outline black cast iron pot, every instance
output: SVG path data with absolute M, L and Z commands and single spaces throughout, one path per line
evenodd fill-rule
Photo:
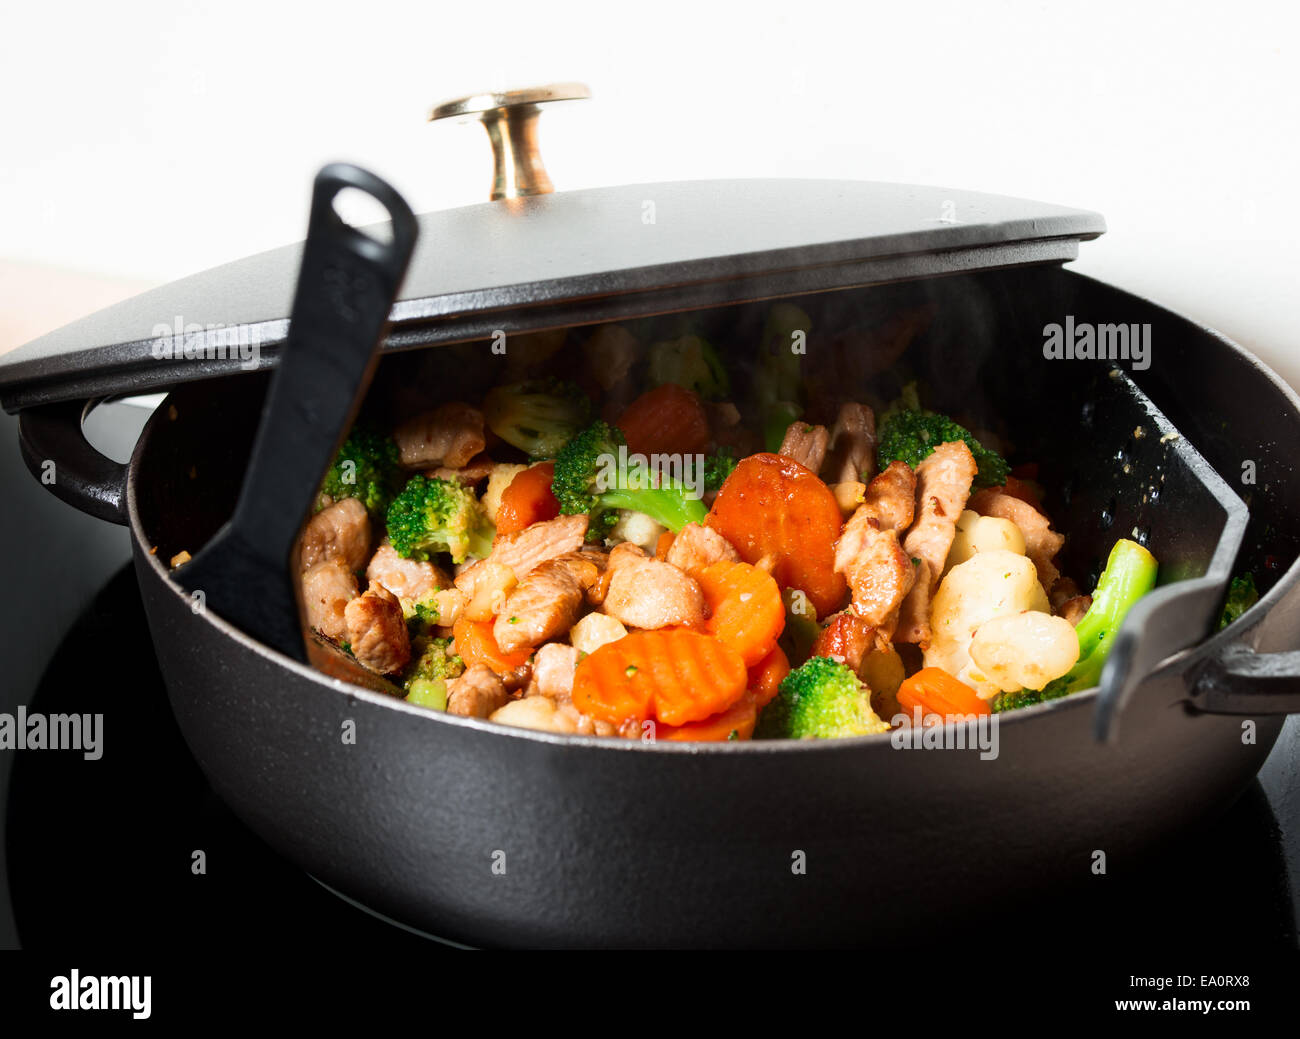
M 62 476 L 52 490 L 87 511 L 127 525 L 157 654 L 183 735 L 218 793 L 260 836 L 323 883 L 379 913 L 445 939 L 475 944 L 581 946 L 877 944 L 980 907 L 1009 905 L 1040 887 L 1088 883 L 1231 805 L 1268 756 L 1286 712 L 1300 708 L 1300 499 L 1285 451 L 1300 438 L 1300 399 L 1263 366 L 1223 338 L 1155 305 L 1057 266 L 1102 227 L 1090 214 L 1053 210 L 1047 219 L 996 211 L 1002 200 L 927 189 L 822 182 L 664 185 L 534 198 L 518 211 L 435 214 L 440 252 L 416 256 L 412 290 L 397 303 L 377 386 L 403 382 L 410 365 L 437 365 L 442 351 L 398 352 L 452 341 L 487 350 L 489 330 L 575 326 L 616 318 L 702 308 L 739 364 L 766 297 L 792 295 L 830 319 L 925 301 L 937 308 L 939 331 L 914 345 L 905 360 L 954 396 L 973 394 L 1043 461 L 1042 483 L 1072 500 L 1051 503 L 1082 584 L 1116 537 L 1140 531 L 1193 608 L 1148 613 L 1115 649 L 1131 679 L 1102 728 L 1124 707 L 1118 739 L 1098 741 L 1097 691 L 999 716 L 996 751 L 903 749 L 890 734 L 834 741 L 655 744 L 545 734 L 437 713 L 326 676 L 195 604 L 163 564 L 175 552 L 200 548 L 223 526 L 244 483 L 268 379 L 255 372 L 192 382 L 234 369 L 197 358 L 186 376 L 149 364 L 147 327 L 182 299 L 224 299 L 235 324 L 267 333 L 259 368 L 273 368 L 284 335 L 283 270 L 297 266 L 292 250 L 209 276 L 205 294 L 183 283 L 112 313 L 92 338 L 76 327 L 20 357 L 4 381 L 6 407 L 22 411 L 23 451 L 36 472 L 50 458 Z M 1261 575 L 1267 593 L 1238 622 L 1209 637 L 1230 559 L 1215 556 L 1226 518 L 1188 488 L 1170 487 L 1161 506 L 1122 481 L 1127 459 L 1098 451 L 1109 435 L 1088 425 L 1106 367 L 1043 358 L 1041 327 L 1068 313 L 1079 321 L 1151 323 L 1155 357 L 1134 379 L 1223 480 L 1238 487 L 1244 459 L 1258 467 L 1236 565 Z M 103 459 L 80 437 L 81 397 L 175 384 L 124 467 Z M 610 219 L 643 196 L 715 221 L 709 228 L 670 228 L 656 245 L 611 231 Z M 922 225 L 950 195 L 988 217 L 977 228 Z M 806 237 L 816 221 L 876 226 L 872 234 Z M 1176 468 L 1168 455 L 1151 455 L 1142 476 Z M 76 343 L 106 344 L 92 365 L 77 357 Z M 788 226 L 769 211 L 786 199 Z M 282 272 L 267 296 L 266 271 Z

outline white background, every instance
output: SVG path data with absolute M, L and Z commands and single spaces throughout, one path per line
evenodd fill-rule
M 559 189 L 625 182 L 744 176 L 846 177 L 937 184 L 1006 193 L 1102 211 L 1110 234 L 1085 248 L 1077 268 L 1139 291 L 1225 331 L 1300 384 L 1300 355 L 1292 323 L 1298 271 L 1296 232 L 1300 79 L 1293 10 L 1280 3 L 1032 3 L 646 4 L 300 3 L 143 1 L 115 4 L 50 2 L 10 7 L 0 31 L 0 273 L 3 308 L 20 307 L 12 263 L 40 263 L 120 279 L 163 281 L 302 237 L 310 178 L 322 162 L 341 157 L 369 166 L 395 183 L 419 211 L 483 200 L 489 183 L 489 151 L 478 125 L 424 122 L 433 102 L 482 89 L 574 79 L 590 84 L 595 99 L 551 108 L 542 120 L 544 155 Z

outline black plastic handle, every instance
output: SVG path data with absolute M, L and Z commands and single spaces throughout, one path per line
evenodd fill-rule
M 290 572 L 294 545 L 327 468 L 352 421 L 371 378 L 391 310 L 415 244 L 419 226 L 408 205 L 392 187 L 363 169 L 345 164 L 331 164 L 316 176 L 309 224 L 287 338 L 269 388 L 245 479 L 232 518 L 192 560 L 175 572 L 175 578 L 187 591 L 204 593 L 207 607 L 264 643 L 293 658 L 307 660 L 298 604 L 296 576 Z M 381 202 L 392 218 L 391 239 L 384 243 L 350 226 L 334 211 L 335 196 L 349 188 L 361 190 Z
M 18 429 L 21 454 L 30 472 L 49 487 L 56 497 L 94 517 L 122 525 L 128 523 L 125 489 L 129 467 L 106 457 L 90 444 L 83 432 L 84 419 L 101 401 L 55 403 L 28 409 L 19 414 Z

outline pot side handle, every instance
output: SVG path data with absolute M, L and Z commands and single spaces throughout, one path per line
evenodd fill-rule
M 102 401 L 97 400 L 54 403 L 26 409 L 20 413 L 18 428 L 21 454 L 30 472 L 58 498 L 91 516 L 121 525 L 128 524 L 125 488 L 129 467 L 106 457 L 90 444 L 83 432 L 84 419 Z
M 1258 652 L 1246 645 L 1238 643 L 1202 663 L 1188 678 L 1189 700 L 1196 709 L 1208 713 L 1238 715 L 1267 715 L 1300 713 L 1300 651 Z

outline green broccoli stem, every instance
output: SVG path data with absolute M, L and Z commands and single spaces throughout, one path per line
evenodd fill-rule
M 708 512 L 702 500 L 686 497 L 681 485 L 664 480 L 660 487 L 652 489 L 612 489 L 601 493 L 598 499 L 602 508 L 631 510 L 644 513 L 674 533 L 678 533 L 688 523 L 702 524 Z

